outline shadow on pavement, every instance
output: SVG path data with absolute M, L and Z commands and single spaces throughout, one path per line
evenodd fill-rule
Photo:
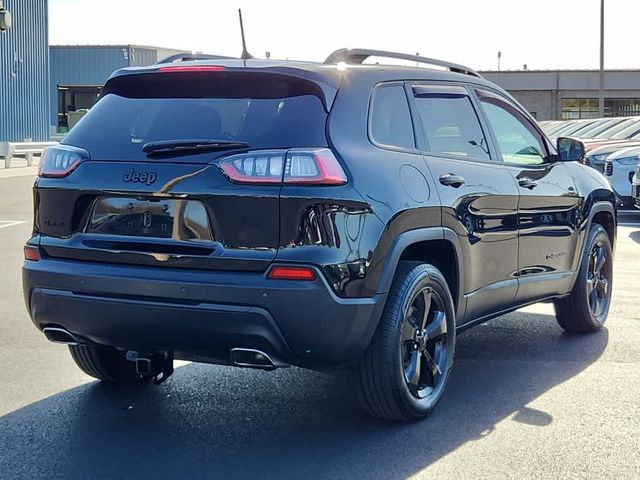
M 555 421 L 549 414 L 526 406 L 543 393 L 573 377 L 598 359 L 608 343 L 607 329 L 593 335 L 575 336 L 562 333 L 553 316 L 516 312 L 469 331 L 459 336 L 453 375 L 439 407 L 425 421 L 413 424 L 397 424 L 372 420 L 360 412 L 348 384 L 331 376 L 292 368 L 269 373 L 192 364 L 179 368 L 172 379 L 162 386 L 129 390 L 110 387 L 94 382 L 39 401 L 0 418 L 0 471 L 3 478 L 67 477 L 72 478 L 152 478 L 304 478 L 407 478 L 465 443 L 489 436 L 497 423 L 506 418 L 542 428 Z
M 640 243 L 640 230 L 635 230 L 637 231 L 634 231 L 629 234 L 629 238 L 630 238 L 637 243 Z

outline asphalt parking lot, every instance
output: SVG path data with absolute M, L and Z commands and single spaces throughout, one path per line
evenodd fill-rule
M 31 229 L 31 176 L 0 179 L 0 478 L 381 478 L 386 479 L 415 478 L 640 478 L 640 315 L 637 308 L 640 230 L 640 213 L 621 214 L 614 274 L 614 300 L 606 328 L 592 336 L 567 335 L 557 326 L 550 305 L 537 305 L 494 320 L 460 335 L 453 375 L 441 404 L 427 420 L 413 424 L 395 424 L 373 420 L 362 414 L 353 400 L 348 379 L 292 368 L 269 373 L 198 364 L 181 364 L 172 378 L 159 387 L 126 389 L 103 386 L 77 370 L 64 346 L 51 344 L 33 327 L 24 308 L 20 277 L 22 246 Z

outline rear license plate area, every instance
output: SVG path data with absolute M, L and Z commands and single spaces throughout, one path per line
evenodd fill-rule
M 157 200 L 117 197 L 101 197 L 95 201 L 85 233 L 163 239 L 169 239 L 179 241 L 198 241 L 213 242 L 213 237 L 206 209 L 201 202 L 192 200 L 172 199 L 161 199 Z

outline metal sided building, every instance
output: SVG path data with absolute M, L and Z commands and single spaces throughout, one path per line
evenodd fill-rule
M 0 4 L 11 13 L 12 24 L 7 30 L 0 32 L 0 141 L 22 141 L 29 139 L 36 141 L 46 141 L 49 137 L 49 98 L 50 84 L 49 73 L 48 20 L 48 0 L 0 0 Z
M 65 132 L 69 126 L 69 112 L 90 108 L 95 104 L 103 86 L 112 72 L 118 69 L 131 66 L 144 66 L 153 64 L 169 56 L 186 51 L 155 47 L 128 45 L 114 45 L 102 46 L 88 45 L 68 46 L 56 45 L 50 47 L 50 68 L 51 72 L 50 95 L 50 115 L 49 122 L 52 128 L 52 132 Z
M 599 72 L 595 70 L 522 70 L 518 71 L 490 71 L 482 72 L 483 76 L 508 91 L 530 112 L 539 120 L 594 118 L 598 117 L 598 102 Z M 610 117 L 640 115 L 640 70 L 606 70 L 604 80 L 605 116 Z

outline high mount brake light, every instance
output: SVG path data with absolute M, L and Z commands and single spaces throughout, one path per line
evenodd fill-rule
M 347 177 L 340 164 L 330 149 L 321 148 L 317 149 L 301 149 L 262 151 L 256 151 L 230 156 L 219 163 L 219 167 L 231 182 L 243 184 L 274 184 L 297 185 L 343 185 L 347 183 Z
M 64 145 L 58 145 L 53 147 L 49 147 L 45 149 L 39 163 L 38 170 L 38 176 L 48 178 L 60 178 L 68 176 L 74 170 L 75 170 L 82 161 L 91 159 L 88 152 L 80 148 Z
M 163 72 L 200 72 L 223 71 L 226 69 L 224 66 L 204 65 L 193 65 L 191 66 L 178 65 L 174 66 L 167 66 L 161 67 L 157 70 Z
M 268 279 L 287 280 L 303 280 L 308 281 L 315 280 L 316 276 L 314 270 L 308 267 L 297 267 L 275 266 L 271 268 L 268 274 Z

